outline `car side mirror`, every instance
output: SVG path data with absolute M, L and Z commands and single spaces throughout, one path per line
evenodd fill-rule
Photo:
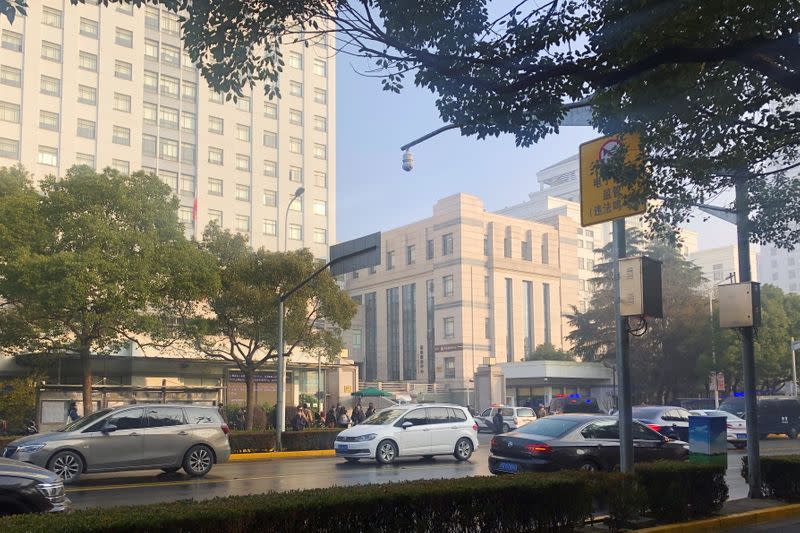
M 116 431 L 118 429 L 116 425 L 106 423 L 102 426 L 101 431 L 103 433 L 108 433 Z
M 413 423 L 409 421 L 405 421 L 401 424 L 401 428 L 406 429 L 413 426 Z

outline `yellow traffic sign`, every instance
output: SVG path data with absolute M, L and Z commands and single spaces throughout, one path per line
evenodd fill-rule
M 639 136 L 634 134 L 629 134 L 622 138 L 615 136 L 607 136 L 580 144 L 580 185 L 581 207 L 581 225 L 585 227 L 616 219 L 644 213 L 646 208 L 645 202 L 635 207 L 628 206 L 625 201 L 631 189 L 629 186 L 623 186 L 613 180 L 603 180 L 593 168 L 595 163 L 600 160 L 611 156 L 622 142 L 626 148 L 625 162 L 633 162 L 639 155 Z

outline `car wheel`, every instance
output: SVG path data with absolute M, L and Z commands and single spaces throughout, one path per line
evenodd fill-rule
M 595 472 L 600 470 L 599 466 L 594 461 L 588 460 L 584 460 L 581 464 L 579 468 L 580 470 L 585 471 Z
M 473 445 L 469 438 L 462 438 L 457 441 L 454 452 L 454 456 L 457 461 L 464 461 L 468 460 L 471 456 L 473 452 Z
M 796 439 L 798 435 L 798 431 L 795 427 L 791 427 L 787 433 L 787 437 L 790 439 Z
M 162 468 L 161 470 L 165 473 L 170 474 L 174 473 L 178 471 L 180 467 L 171 467 L 167 468 Z
M 392 440 L 384 440 L 379 443 L 376 449 L 376 460 L 382 464 L 390 464 L 394 461 L 398 454 L 397 446 Z
M 84 462 L 80 455 L 75 452 L 67 450 L 56 453 L 50 460 L 47 468 L 52 471 L 61 478 L 64 484 L 71 484 L 76 482 L 79 478 L 84 469 Z
M 211 449 L 204 445 L 196 445 L 189 449 L 184 457 L 183 464 L 183 468 L 187 474 L 193 477 L 200 477 L 205 475 L 211 470 L 213 463 L 213 455 Z
M 503 423 L 502 428 L 503 432 L 506 433 L 510 431 L 510 427 L 507 423 Z
M 357 463 L 360 459 L 361 458 L 350 457 L 346 457 L 345 460 L 349 463 Z

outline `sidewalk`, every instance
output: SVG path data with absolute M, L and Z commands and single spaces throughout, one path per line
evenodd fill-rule
M 683 523 L 660 526 L 644 529 L 637 531 L 653 533 L 674 533 L 715 532 L 724 531 L 733 533 L 758 532 L 768 531 L 772 533 L 795 531 L 800 531 L 800 504 L 787 504 L 781 501 L 766 499 L 739 499 L 726 502 L 721 512 L 721 516 L 712 518 Z

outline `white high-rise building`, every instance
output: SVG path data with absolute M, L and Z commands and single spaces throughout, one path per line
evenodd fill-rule
M 99 169 L 110 166 L 126 173 L 142 169 L 157 173 L 180 198 L 180 215 L 189 235 L 199 238 L 209 222 L 216 221 L 225 228 L 247 235 L 253 246 L 275 250 L 307 247 L 319 258 L 327 257 L 328 243 L 335 241 L 335 59 L 323 40 L 311 46 L 287 45 L 282 49 L 286 65 L 280 81 L 282 99 L 269 100 L 259 86 L 235 103 L 210 89 L 181 47 L 179 17 L 154 5 L 138 9 L 125 5 L 99 6 L 90 0 L 75 6 L 59 0 L 33 2 L 26 17 L 17 17 L 13 24 L 0 17 L 0 167 L 21 163 L 38 178 L 51 174 L 62 177 L 73 164 L 86 164 Z M 301 185 L 306 191 L 289 208 L 290 200 Z
M 760 273 L 762 283 L 776 286 L 780 288 L 785 292 L 794 293 L 800 293 L 800 249 L 795 248 L 791 251 L 779 248 L 771 244 L 761 245 L 758 264 L 758 269 Z

